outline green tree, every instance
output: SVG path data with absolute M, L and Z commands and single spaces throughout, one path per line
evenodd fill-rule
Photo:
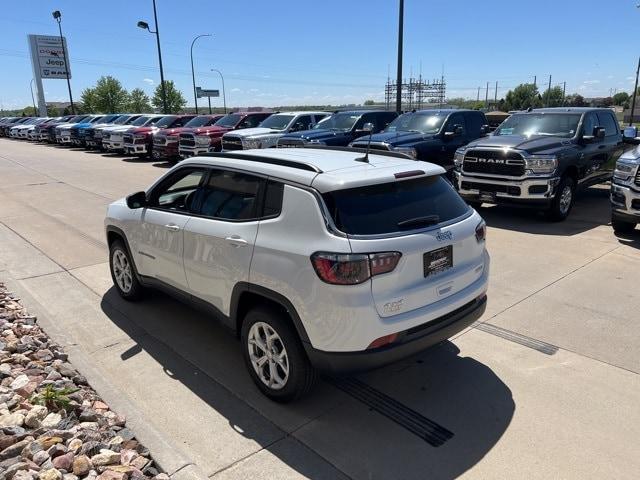
M 187 102 L 183 95 L 175 86 L 174 81 L 164 81 L 167 103 L 167 113 L 173 114 L 178 113 L 186 106 Z M 158 85 L 151 100 L 153 106 L 162 111 L 164 107 L 162 93 L 162 89 L 161 85 Z
M 528 84 L 521 84 L 508 92 L 505 97 L 505 110 L 522 110 L 531 107 L 533 108 L 542 106 L 542 104 L 536 84 L 526 83 Z
M 563 90 L 559 85 L 545 91 L 542 96 L 542 104 L 547 107 L 555 107 L 562 106 L 563 98 Z
M 135 88 L 130 92 L 127 110 L 131 113 L 141 113 L 150 112 L 152 108 L 150 104 L 150 100 L 147 94 L 143 90 L 139 88 Z
M 21 115 L 24 116 L 36 116 L 38 115 L 37 110 L 35 110 L 33 106 L 27 106 L 21 111 Z
M 587 105 L 584 99 L 584 97 L 578 94 L 574 93 L 574 94 L 567 95 L 565 99 L 565 105 L 575 107 L 582 107 Z
M 363 105 L 366 106 L 370 106 L 375 105 L 375 101 L 371 99 L 367 99 L 369 100 L 365 100 Z
M 123 88 L 120 82 L 112 76 L 102 76 L 97 82 L 93 90 L 95 94 L 95 108 L 97 112 L 106 113 L 121 113 L 126 109 L 129 98 L 127 90 Z
M 619 105 L 617 106 L 624 105 L 629 99 L 629 94 L 625 92 L 619 92 L 614 95 L 613 98 L 614 105 Z
M 94 88 L 87 88 L 83 90 L 81 96 L 81 100 L 83 107 L 83 111 L 87 113 L 97 113 L 97 98 L 96 93 Z

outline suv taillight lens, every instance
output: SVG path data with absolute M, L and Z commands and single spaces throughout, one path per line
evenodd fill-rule
M 486 223 L 482 220 L 477 226 L 475 232 L 476 239 L 479 243 L 486 240 Z
M 390 272 L 395 269 L 401 256 L 401 252 L 386 252 L 370 254 L 349 254 L 322 252 L 316 252 L 311 257 L 311 262 L 316 272 L 320 279 L 329 284 L 342 285 L 354 285 L 362 283 L 374 276 Z

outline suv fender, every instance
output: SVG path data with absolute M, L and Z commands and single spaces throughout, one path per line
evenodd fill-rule
M 143 279 L 137 270 L 135 263 L 134 257 L 126 236 L 123 230 L 113 225 L 109 225 L 106 229 L 108 247 L 110 247 L 113 242 L 117 240 L 121 240 L 124 244 L 131 260 L 132 265 L 134 273 L 139 282 L 144 284 Z
M 291 320 L 294 327 L 305 349 L 310 346 L 310 340 L 299 316 L 293 304 L 284 296 L 268 288 L 246 282 L 240 282 L 235 285 L 232 293 L 230 309 L 230 320 L 235 329 L 236 334 L 239 335 L 241 330 L 241 323 L 246 312 L 255 304 L 254 301 L 266 301 L 279 307 L 284 311 Z

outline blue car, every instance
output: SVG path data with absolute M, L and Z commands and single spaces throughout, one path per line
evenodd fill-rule
M 71 127 L 70 136 L 71 144 L 75 146 L 86 146 L 85 139 L 87 130 L 97 124 L 108 123 L 116 119 L 120 115 L 116 114 L 110 114 L 106 115 L 97 115 L 89 117 L 86 120 Z

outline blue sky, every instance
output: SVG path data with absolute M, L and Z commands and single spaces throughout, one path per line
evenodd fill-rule
M 220 88 L 219 78 L 209 70 L 219 68 L 225 75 L 229 106 L 360 103 L 369 98 L 381 100 L 388 71 L 395 77 L 397 38 L 397 0 L 248 1 L 190 0 L 157 0 L 166 79 L 174 80 L 193 105 L 188 45 L 196 34 L 210 33 L 215 36 L 198 40 L 194 49 L 197 83 L 204 88 Z M 551 73 L 553 85 L 567 81 L 567 93 L 578 92 L 585 96 L 609 95 L 610 90 L 632 90 L 638 53 L 636 34 L 640 20 L 640 11 L 632 0 L 539 0 L 535 2 L 496 0 L 475 1 L 405 0 L 405 75 L 422 73 L 426 78 L 438 78 L 443 70 L 448 85 L 447 96 L 475 98 L 480 85 L 483 99 L 486 82 L 490 82 L 490 97 L 498 80 L 499 98 L 518 83 L 533 81 L 534 74 L 545 86 Z M 57 26 L 50 13 L 57 9 L 63 13 L 63 29 L 68 41 L 74 98 L 103 75 L 114 75 L 129 89 L 139 87 L 151 94 L 159 79 L 155 37 L 135 26 L 139 19 L 153 24 L 152 0 L 109 0 L 80 2 L 76 0 L 24 0 L 4 3 L 0 22 L 0 101 L 5 109 L 31 105 L 29 82 L 32 76 L 26 34 L 57 34 Z M 47 101 L 67 101 L 65 80 L 48 80 L 43 83 Z

